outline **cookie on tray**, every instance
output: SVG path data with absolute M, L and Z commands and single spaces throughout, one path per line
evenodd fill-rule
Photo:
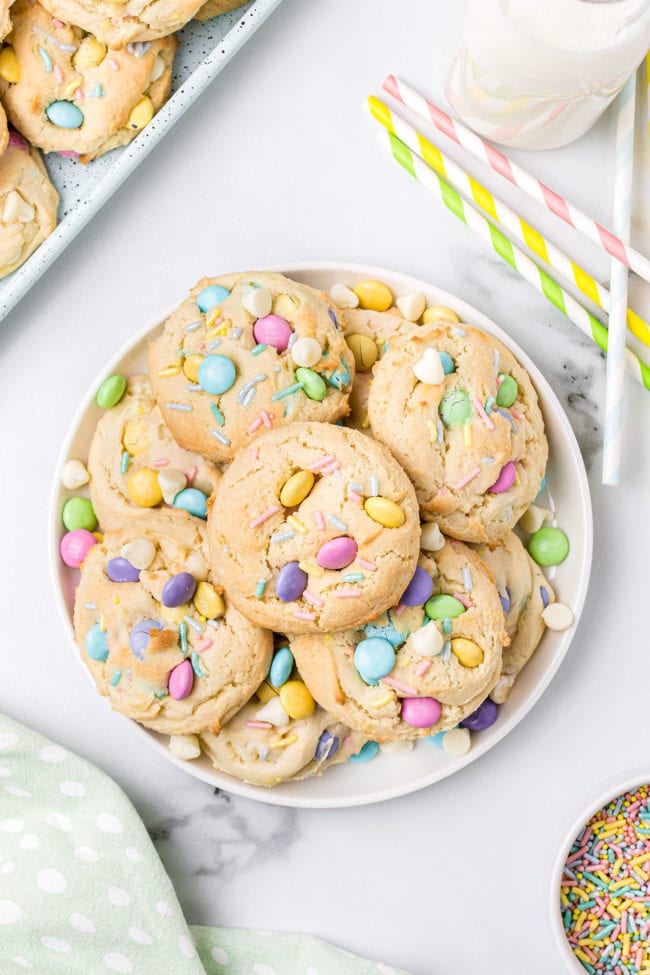
M 419 553 L 420 526 L 414 490 L 401 468 L 385 448 L 356 431 L 329 424 L 297 423 L 271 431 L 257 441 L 253 450 L 242 451 L 224 473 L 213 500 L 208 520 L 208 535 L 212 560 L 240 611 L 252 620 L 280 632 L 312 632 L 333 630 L 360 625 L 393 605 L 413 574 Z
M 517 676 L 534 653 L 544 633 L 545 625 L 542 614 L 547 605 L 556 601 L 553 589 L 538 565 L 533 560 L 520 540 L 513 532 L 509 532 L 497 548 L 491 549 L 485 545 L 476 546 L 476 551 L 492 572 L 505 615 L 506 629 L 510 642 L 503 650 L 503 663 L 501 677 L 490 695 L 496 703 L 504 703 L 508 696 Z
M 77 25 L 111 48 L 118 49 L 130 43 L 143 42 L 165 37 L 181 29 L 196 13 L 202 0 L 114 0 L 44 0 L 43 5 L 55 19 Z
M 390 449 L 414 482 L 423 520 L 437 522 L 443 532 L 464 541 L 496 544 L 511 529 L 539 492 L 549 451 L 537 395 L 527 372 L 498 340 L 465 324 L 439 324 L 422 327 L 397 337 L 375 367 L 369 398 L 369 418 L 375 437 Z
M 99 421 L 91 443 L 88 464 L 91 500 L 99 522 L 105 531 L 126 527 L 132 521 L 156 515 L 161 507 L 182 509 L 203 520 L 207 519 L 207 501 L 215 489 L 220 477 L 215 465 L 197 453 L 184 450 L 175 442 L 163 419 L 154 399 L 146 376 L 136 375 L 128 380 L 126 393 L 116 406 L 109 409 Z
M 56 228 L 59 197 L 48 175 L 38 150 L 31 148 L 20 135 L 12 132 L 9 137 L 9 144 L 0 157 L 0 279 L 17 269 L 49 235 Z
M 364 627 L 326 634 L 293 635 L 289 644 L 304 681 L 317 702 L 337 719 L 379 742 L 436 734 L 456 726 L 476 710 L 495 685 L 501 672 L 502 646 L 507 643 L 503 611 L 490 573 L 474 551 L 461 543 L 447 540 L 436 553 L 422 552 L 417 569 L 399 604 Z
M 242 707 L 265 677 L 272 657 L 272 634 L 248 622 L 236 609 L 216 574 L 209 568 L 203 523 L 183 512 L 159 512 L 157 516 L 104 535 L 103 541 L 91 547 L 81 567 L 81 577 L 75 598 L 74 627 L 83 662 L 87 665 L 99 690 L 117 711 L 157 731 L 173 735 L 217 731 Z
M 149 370 L 152 386 L 165 420 L 179 444 L 217 460 L 229 460 L 266 430 L 299 420 L 334 421 L 348 414 L 348 397 L 354 374 L 354 359 L 343 338 L 339 311 L 323 293 L 273 272 L 249 272 L 201 280 L 165 324 L 164 330 L 150 346 Z
M 0 0 L 0 41 L 11 31 L 10 0 Z M 0 73 L 5 67 L 0 57 Z
M 204 22 L 214 17 L 233 10 L 242 6 L 248 1 L 246 0 L 207 0 L 194 15 L 195 19 Z
M 12 8 L 13 29 L 7 39 L 16 59 L 15 82 L 0 76 L 0 92 L 10 122 L 34 145 L 46 152 L 61 152 L 75 156 L 86 162 L 114 148 L 129 143 L 151 119 L 169 96 L 173 58 L 177 45 L 175 36 L 134 44 L 120 50 L 111 50 L 90 33 L 55 18 L 40 4 L 29 0 L 19 0 Z
M 9 143 L 9 133 L 6 116 L 1 104 L 0 105 L 0 158 L 5 151 Z

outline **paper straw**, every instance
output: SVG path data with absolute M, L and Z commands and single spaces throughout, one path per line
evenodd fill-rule
M 633 270 L 646 281 L 650 282 L 650 260 L 624 243 L 621 239 L 589 217 L 545 184 L 529 174 L 513 162 L 504 154 L 426 99 L 400 79 L 390 74 L 383 82 L 383 88 L 421 117 L 432 122 L 438 129 L 481 161 L 488 164 L 492 169 L 598 245 L 622 263 Z
M 610 306 L 610 293 L 581 267 L 511 209 L 428 140 L 416 129 L 373 95 L 368 100 L 371 113 L 376 119 L 410 148 L 424 159 L 428 165 L 454 185 L 467 197 L 471 199 L 495 221 L 502 225 L 546 263 L 568 280 L 573 282 L 582 293 L 607 313 Z M 630 331 L 646 345 L 650 346 L 650 325 L 631 309 L 627 309 L 627 320 Z
M 469 203 L 463 200 L 457 190 L 435 173 L 399 139 L 390 132 L 383 132 L 381 141 L 388 148 L 396 162 L 409 172 L 435 198 L 490 245 L 500 258 L 516 270 L 604 351 L 607 351 L 607 329 L 503 234 Z M 650 390 L 650 368 L 630 350 L 626 348 L 625 359 L 625 368 L 634 379 Z
M 607 357 L 603 461 L 602 472 L 602 483 L 608 485 L 620 484 L 623 424 L 624 364 L 626 325 L 626 309 L 628 297 L 628 270 L 619 261 L 611 259 L 611 304 L 609 320 L 609 345 Z M 616 99 L 617 113 L 613 223 L 614 232 L 627 242 L 630 234 L 633 171 L 636 73 L 628 79 Z

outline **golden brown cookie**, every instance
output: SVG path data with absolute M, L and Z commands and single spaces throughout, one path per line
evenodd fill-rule
M 207 0 L 194 15 L 195 19 L 204 22 L 214 17 L 233 10 L 242 6 L 248 1 L 246 0 Z
M 43 6 L 58 20 L 77 25 L 113 49 L 118 49 L 131 42 L 143 42 L 168 36 L 181 29 L 196 13 L 200 6 L 200 0 L 113 0 L 44 0 Z
M 0 157 L 0 278 L 17 269 L 49 235 L 56 226 L 59 197 L 49 178 L 39 152 L 28 145 L 23 138 L 12 132 L 9 145 Z

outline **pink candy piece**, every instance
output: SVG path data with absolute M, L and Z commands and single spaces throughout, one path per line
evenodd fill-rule
M 84 561 L 90 548 L 98 542 L 92 533 L 85 529 L 75 529 L 66 533 L 61 540 L 59 548 L 61 557 L 65 564 L 73 568 L 79 568 L 81 563 Z
M 170 696 L 176 700 L 181 700 L 188 696 L 192 689 L 194 677 L 192 666 L 190 661 L 186 659 L 179 664 L 169 673 L 168 686 Z
M 414 727 L 421 728 L 429 727 L 435 725 L 439 718 L 441 713 L 441 705 L 437 700 L 427 697 L 419 697 L 417 698 L 405 698 L 402 700 L 401 713 L 401 717 L 404 722 Z
M 258 319 L 253 330 L 253 334 L 257 343 L 273 347 L 279 352 L 285 351 L 287 347 L 292 334 L 292 330 L 287 321 L 275 314 L 271 314 Z
M 514 485 L 516 478 L 516 468 L 514 462 L 508 462 L 503 466 L 497 479 L 493 485 L 489 489 L 489 493 L 502 493 L 508 490 Z
M 9 140 L 8 144 L 14 147 L 26 152 L 29 150 L 28 143 L 16 132 L 10 129 L 9 134 Z
M 345 568 L 353 562 L 356 556 L 358 548 L 357 543 L 351 538 L 347 536 L 340 536 L 323 544 L 320 548 L 317 555 L 317 562 L 323 568 L 335 570 Z

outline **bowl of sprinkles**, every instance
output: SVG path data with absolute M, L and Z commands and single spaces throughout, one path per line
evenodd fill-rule
M 561 851 L 556 864 L 551 892 L 551 920 L 557 944 L 570 970 L 575 973 L 613 973 L 617 975 L 650 975 L 650 773 L 646 771 L 599 792 L 598 797 L 574 825 Z

